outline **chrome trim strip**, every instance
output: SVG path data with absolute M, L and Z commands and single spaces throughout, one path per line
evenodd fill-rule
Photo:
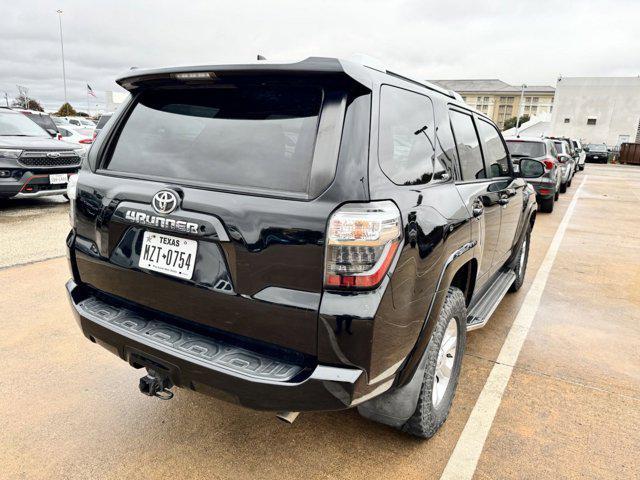
M 362 370 L 318 365 L 310 377 L 310 379 L 331 381 L 338 382 L 342 382 L 355 383 L 362 373 Z
M 321 296 L 319 293 L 315 293 L 279 287 L 270 286 L 265 288 L 252 296 L 254 299 L 277 304 L 310 310 L 317 310 L 319 307 Z
M 32 193 L 20 192 L 12 198 L 34 198 L 47 196 L 60 195 L 66 194 L 67 191 L 65 187 L 64 189 L 50 190 L 44 190 Z

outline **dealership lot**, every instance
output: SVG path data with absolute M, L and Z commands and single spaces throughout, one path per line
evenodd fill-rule
M 640 240 L 638 204 L 640 200 L 640 168 L 589 164 L 559 201 L 552 215 L 539 214 L 532 238 L 527 278 L 521 292 L 506 296 L 484 329 L 470 333 L 459 386 L 449 420 L 431 441 L 419 441 L 359 417 L 356 412 L 303 413 L 291 427 L 276 421 L 272 413 L 249 411 L 181 388 L 171 402 L 143 397 L 136 386 L 141 373 L 85 340 L 74 322 L 63 286 L 68 276 L 63 243 L 68 229 L 67 203 L 60 198 L 1 203 L 0 210 L 0 288 L 3 300 L 0 310 L 4 331 L 0 341 L 0 387 L 4 391 L 0 406 L 0 478 L 108 478 L 166 476 L 225 478 L 439 478 L 456 450 L 467 448 L 462 433 L 470 417 L 492 425 L 476 459 L 454 457 L 475 472 L 473 478 L 637 478 L 640 474 L 640 461 L 629 453 L 640 451 Z M 531 325 L 494 418 L 473 410 L 520 310 L 555 238 L 560 242 Z M 564 219 L 564 236 L 555 236 Z

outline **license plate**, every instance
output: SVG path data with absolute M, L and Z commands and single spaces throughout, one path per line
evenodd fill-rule
M 185 279 L 191 279 L 193 274 L 195 264 L 197 248 L 198 244 L 197 241 L 146 231 L 143 235 L 142 247 L 138 267 Z
M 66 173 L 62 174 L 53 174 L 49 175 L 49 183 L 52 184 L 63 184 L 67 183 L 68 179 L 68 177 Z
M 597 159 L 600 157 L 596 155 L 592 158 Z

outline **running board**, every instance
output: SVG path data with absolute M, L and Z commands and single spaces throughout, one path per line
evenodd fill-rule
M 467 331 L 473 330 L 484 327 L 487 322 L 505 295 L 516 278 L 516 274 L 512 270 L 508 270 L 501 273 L 492 285 L 483 296 L 471 309 L 468 313 L 467 322 Z

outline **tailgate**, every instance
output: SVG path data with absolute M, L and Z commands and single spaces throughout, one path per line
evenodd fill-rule
M 306 79 L 277 79 L 267 85 L 246 78 L 222 86 L 218 75 L 214 87 L 155 88 L 134 96 L 118 118 L 104 130 L 103 144 L 97 143 L 88 160 L 97 164 L 96 172 L 84 171 L 79 175 L 77 200 L 72 205 L 75 211 L 77 281 L 145 307 L 233 334 L 314 355 L 316 351 L 317 316 L 323 284 L 324 231 L 329 214 L 344 201 L 368 200 L 367 169 L 370 96 L 359 86 L 348 87 L 335 80 L 329 85 L 310 84 Z M 162 258 L 166 253 L 173 260 L 169 269 Z

